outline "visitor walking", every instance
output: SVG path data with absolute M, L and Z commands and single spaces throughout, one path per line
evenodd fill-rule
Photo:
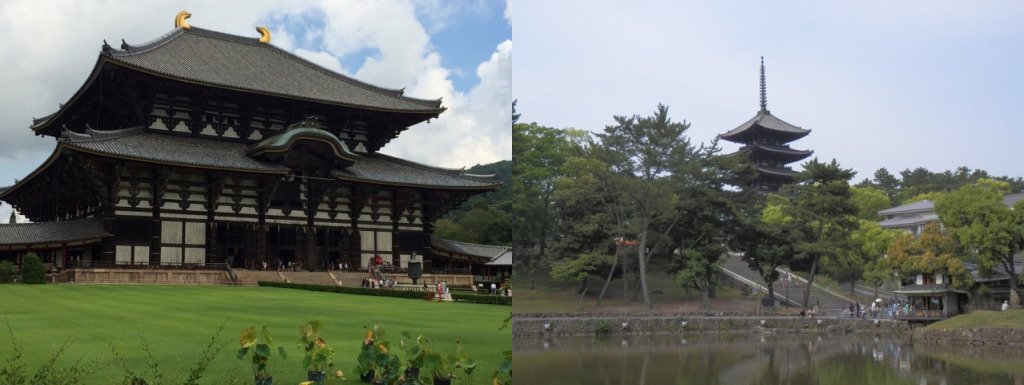
M 496 293 L 497 287 L 495 283 L 492 283 L 490 286 L 490 293 L 491 295 L 495 295 Z

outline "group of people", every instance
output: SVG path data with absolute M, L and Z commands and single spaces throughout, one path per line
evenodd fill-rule
M 388 279 L 379 279 L 372 277 L 364 277 L 361 283 L 361 287 L 368 288 L 394 288 L 396 281 Z
M 503 284 L 499 287 L 497 283 L 491 283 L 489 289 L 489 293 L 492 295 L 511 296 L 511 288 L 507 285 Z M 473 292 L 479 292 L 477 286 L 471 285 L 470 287 Z M 481 291 L 485 286 L 485 284 L 479 284 Z
M 910 310 L 910 303 L 903 301 L 884 302 L 880 300 L 876 300 L 868 306 L 863 306 L 859 303 L 850 303 L 847 309 L 844 309 L 844 316 L 850 318 L 869 318 L 874 319 L 885 318 L 896 319 L 901 316 L 909 314 Z
M 338 261 L 334 261 L 336 262 L 329 263 L 327 267 L 328 271 L 332 271 L 336 270 L 341 272 L 345 272 L 349 271 L 350 267 L 348 263 L 346 262 Z

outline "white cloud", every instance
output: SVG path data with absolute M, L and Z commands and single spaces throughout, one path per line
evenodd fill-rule
M 511 105 L 512 101 L 511 78 L 511 62 L 512 42 L 508 40 L 498 45 L 489 60 L 479 65 L 476 72 L 481 81 L 467 93 L 453 93 L 450 98 L 445 98 L 448 109 L 438 120 L 428 124 L 421 124 L 413 127 L 385 148 L 385 152 L 405 155 L 414 159 L 430 160 L 434 163 L 450 167 L 461 167 L 507 159 L 511 159 Z M 426 76 L 419 84 L 427 88 L 451 88 L 450 80 L 441 78 L 441 72 Z M 424 147 L 422 143 L 433 138 L 443 140 L 444 146 Z

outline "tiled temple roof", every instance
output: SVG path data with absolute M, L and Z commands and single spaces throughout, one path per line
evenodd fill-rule
M 194 27 L 188 29 L 178 28 L 155 40 L 138 46 L 125 45 L 120 49 L 109 49 L 103 53 L 109 60 L 134 68 L 176 79 L 203 84 L 301 99 L 384 111 L 437 113 L 443 111 L 440 100 L 424 100 L 403 96 L 403 91 L 377 87 L 334 72 L 258 39 L 228 34 Z
M 101 219 L 83 219 L 53 222 L 6 224 L 0 224 L 0 245 L 8 246 L 13 245 L 35 245 L 61 243 L 98 239 L 110 236 L 103 228 Z

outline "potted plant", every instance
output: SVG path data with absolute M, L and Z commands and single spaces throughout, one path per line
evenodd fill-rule
M 476 367 L 475 359 L 466 356 L 462 351 L 460 342 L 456 340 L 456 352 L 453 354 L 445 355 L 431 350 L 424 353 L 423 365 L 420 376 L 421 380 L 425 383 L 430 383 L 434 385 L 450 385 L 452 380 L 457 372 L 462 371 L 467 375 L 471 376 Z
M 400 342 L 400 346 L 406 354 L 406 368 L 404 371 L 405 382 L 412 384 L 422 383 L 423 381 L 419 379 L 423 371 L 425 358 L 433 351 L 424 343 L 430 340 L 419 334 L 414 341 L 409 331 L 402 332 L 403 338 Z
M 358 363 L 354 371 L 360 375 L 363 382 L 377 384 L 383 384 L 392 385 L 404 380 L 401 371 L 401 362 L 399 357 L 391 353 L 390 344 L 385 338 L 385 332 L 382 326 L 376 324 L 372 329 L 368 328 L 359 354 L 357 358 Z
M 511 384 L 512 376 L 512 350 L 502 352 L 504 357 L 500 364 L 498 369 L 495 372 L 492 378 L 492 383 L 496 385 L 507 385 Z
M 267 326 L 264 324 L 258 334 L 255 324 L 243 330 L 240 336 L 240 343 L 241 347 L 237 355 L 238 359 L 244 359 L 247 355 L 251 356 L 250 362 L 252 367 L 254 377 L 255 385 L 272 385 L 273 380 L 268 370 L 268 362 L 271 356 L 271 351 L 273 347 L 273 341 Z M 284 347 L 279 347 L 279 353 L 283 359 L 287 356 Z
M 299 326 L 300 343 L 305 355 L 303 363 L 307 368 L 307 380 L 315 382 L 317 384 L 323 384 L 325 380 L 325 371 L 334 365 L 333 360 L 334 350 L 326 346 L 326 341 L 319 335 L 323 324 L 318 320 L 313 320 Z

